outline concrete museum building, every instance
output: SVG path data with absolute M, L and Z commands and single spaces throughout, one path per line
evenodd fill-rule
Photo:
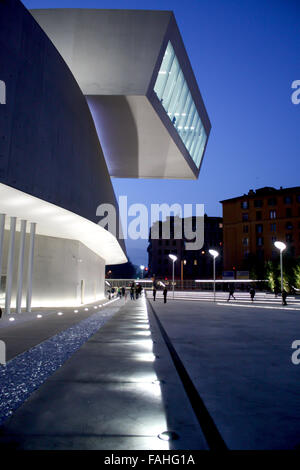
M 187 54 L 172 12 L 160 11 L 63 9 L 27 10 L 19 0 L 1 0 L 0 5 L 0 270 L 1 281 L 0 303 L 7 314 L 13 309 L 30 311 L 31 307 L 80 305 L 104 297 L 105 265 L 127 262 L 124 240 L 101 227 L 96 212 L 98 206 L 106 202 L 118 208 L 110 177 L 196 179 L 199 173 L 211 127 Z

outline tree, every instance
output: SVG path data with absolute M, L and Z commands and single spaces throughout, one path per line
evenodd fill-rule
M 300 289 L 300 261 L 294 258 L 288 253 L 284 256 L 283 263 L 283 286 L 285 290 L 289 292 L 293 286 Z M 278 259 L 276 260 L 268 261 L 266 264 L 266 277 L 268 281 L 270 289 L 274 291 L 276 287 L 279 291 L 281 288 L 281 279 L 280 264 Z
M 300 289 L 300 262 L 298 262 L 297 266 L 294 267 L 294 287 L 297 287 L 295 288 Z

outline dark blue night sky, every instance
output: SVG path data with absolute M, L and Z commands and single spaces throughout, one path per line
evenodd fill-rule
M 94 0 L 28 0 L 23 3 L 28 8 L 75 7 L 90 8 L 149 9 L 173 10 L 180 30 L 212 124 L 212 130 L 198 181 L 113 179 L 116 195 L 127 195 L 129 203 L 141 202 L 146 204 L 155 203 L 204 203 L 206 212 L 211 216 L 222 214 L 220 200 L 239 195 L 262 186 L 287 187 L 300 185 L 300 105 L 293 104 L 291 100 L 292 90 L 291 85 L 294 80 L 300 80 L 300 0 L 240 0 L 130 1 L 112 0 L 108 1 Z M 146 241 L 127 242 L 128 254 L 133 262 L 147 264 Z

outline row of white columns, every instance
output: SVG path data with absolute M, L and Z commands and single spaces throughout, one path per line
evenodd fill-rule
M 5 301 L 5 314 L 9 315 L 11 311 L 11 303 L 13 283 L 13 274 L 15 251 L 15 238 L 17 217 L 10 217 L 10 224 L 9 245 L 7 263 Z M 16 312 L 21 314 L 22 294 L 23 288 L 24 266 L 25 245 L 27 222 L 26 220 L 21 220 L 20 243 L 19 248 L 17 282 L 16 301 Z M 26 305 L 26 311 L 31 312 L 32 292 L 33 264 L 34 262 L 34 250 L 36 227 L 36 223 L 30 223 L 30 232 L 29 251 L 27 271 L 27 282 Z M 6 214 L 0 214 L 0 281 L 2 276 L 3 258 L 4 236 Z

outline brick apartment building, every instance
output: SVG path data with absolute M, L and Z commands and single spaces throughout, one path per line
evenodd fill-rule
M 286 252 L 293 257 L 300 257 L 300 187 L 284 188 L 276 189 L 272 187 L 265 187 L 256 190 L 252 190 L 242 196 L 220 201 L 223 206 L 223 253 L 225 270 L 236 270 L 249 268 L 250 260 L 262 264 L 267 261 L 278 258 L 278 251 L 274 246 L 274 241 L 283 241 L 287 246 Z
M 220 278 L 222 273 L 223 227 L 221 217 L 208 217 L 205 213 L 204 218 L 204 242 L 203 247 L 199 250 L 187 250 L 185 246 L 185 239 L 174 239 L 174 231 L 173 227 L 174 217 L 167 218 L 167 222 L 157 222 L 154 224 L 159 224 L 160 239 L 153 239 L 149 236 L 148 256 L 149 260 L 149 275 L 158 278 L 171 278 L 172 274 L 172 262 L 169 257 L 169 254 L 175 254 L 178 258 L 174 266 L 174 274 L 176 279 L 211 279 L 212 275 L 212 258 L 208 251 L 210 249 L 216 249 L 220 254 L 216 261 L 216 275 Z M 164 239 L 162 236 L 162 228 L 164 223 L 170 223 L 170 239 Z M 193 230 L 195 230 L 194 220 L 193 218 Z M 183 223 L 184 219 L 178 219 Z

